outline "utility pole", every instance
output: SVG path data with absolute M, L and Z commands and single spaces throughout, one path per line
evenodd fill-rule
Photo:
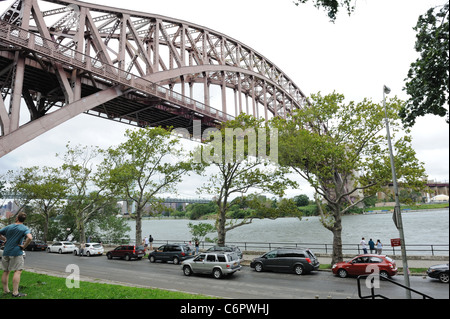
M 402 259 L 404 275 L 405 286 L 410 288 L 409 270 L 406 253 L 406 249 L 404 232 L 399 198 L 399 192 L 396 173 L 393 151 L 390 133 L 389 121 L 388 116 L 386 104 L 386 95 L 392 91 L 385 85 L 383 89 L 383 101 L 385 112 L 385 117 L 387 133 L 388 144 L 390 153 L 390 157 L 392 174 L 393 183 L 395 196 L 395 205 L 393 217 L 394 222 L 396 226 L 399 231 L 401 242 L 401 247 Z M 407 289 L 406 292 L 406 298 L 411 300 L 411 291 Z

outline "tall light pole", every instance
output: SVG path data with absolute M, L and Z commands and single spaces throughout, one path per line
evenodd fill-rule
M 385 117 L 387 133 L 388 144 L 390 153 L 390 158 L 392 174 L 393 183 L 395 196 L 395 205 L 393 217 L 395 225 L 399 231 L 401 243 L 401 247 L 402 259 L 404 275 L 405 286 L 410 288 L 409 271 L 408 263 L 407 261 L 405 240 L 399 197 L 399 193 L 395 165 L 392 145 L 390 133 L 389 121 L 388 116 L 386 104 L 386 95 L 392 91 L 385 85 L 383 88 L 383 102 L 385 113 Z M 411 294 L 410 290 L 406 290 L 406 298 L 411 300 Z

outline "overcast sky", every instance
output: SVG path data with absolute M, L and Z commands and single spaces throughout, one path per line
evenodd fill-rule
M 404 82 L 410 65 L 418 56 L 414 49 L 415 39 L 414 27 L 419 16 L 432 7 L 444 4 L 446 0 L 357 0 L 355 12 L 349 17 L 345 12 L 340 13 L 335 23 L 331 23 L 323 10 L 316 9 L 311 3 L 296 7 L 291 0 L 231 0 L 223 1 L 201 0 L 173 0 L 169 1 L 139 0 L 95 0 L 94 3 L 158 14 L 198 24 L 225 34 L 253 48 L 280 68 L 308 95 L 319 92 L 326 94 L 334 91 L 344 94 L 348 100 L 360 101 L 365 98 L 370 98 L 377 103 L 382 101 L 382 90 L 384 83 L 392 89 L 392 94 L 406 100 L 407 96 L 403 90 Z M 72 144 L 95 145 L 105 147 L 123 142 L 123 133 L 129 126 L 85 115 L 80 115 L 0 158 L 0 175 L 8 170 L 35 165 L 56 165 L 55 153 L 64 151 L 68 140 Z M 424 162 L 430 180 L 449 181 L 449 127 L 443 118 L 428 116 L 418 120 L 412 131 L 414 148 L 420 161 Z M 195 188 L 202 184 L 191 176 L 180 187 L 180 196 L 195 196 Z M 303 183 L 301 189 L 289 191 L 288 196 L 306 194 L 312 198 L 313 191 Z M 0 14 L 14 1 L 0 2 Z

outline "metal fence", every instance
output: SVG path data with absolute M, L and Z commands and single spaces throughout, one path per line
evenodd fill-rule
M 280 247 L 303 248 L 308 248 L 317 254 L 331 254 L 333 250 L 333 244 L 327 243 L 304 243 L 282 242 L 230 242 L 226 245 L 234 245 L 239 247 L 242 251 L 259 252 L 266 252 Z M 413 256 L 449 256 L 449 245 L 441 244 L 410 244 L 406 246 L 407 254 Z M 362 254 L 363 250 L 359 244 L 343 244 L 342 246 L 343 254 L 353 255 Z M 385 254 L 395 256 L 401 256 L 401 251 L 400 247 L 392 247 L 389 245 L 384 245 L 382 253 Z M 189 243 L 189 241 L 171 240 L 155 240 L 153 243 L 153 248 L 156 248 L 161 245 L 172 243 Z M 207 249 L 215 245 L 214 243 L 204 242 L 200 242 L 200 249 Z

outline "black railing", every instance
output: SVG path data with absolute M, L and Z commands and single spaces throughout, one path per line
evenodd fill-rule
M 295 247 L 308 248 L 312 249 L 315 254 L 331 254 L 333 250 L 333 244 L 321 243 L 305 243 L 283 242 L 237 242 L 227 241 L 226 245 L 236 245 L 243 251 L 266 252 L 281 247 Z M 449 256 L 449 245 L 439 244 L 411 244 L 406 246 L 407 255 L 415 256 Z M 352 255 L 362 254 L 363 250 L 359 244 L 343 244 L 342 247 L 343 254 Z M 384 254 L 395 256 L 401 256 L 401 252 L 399 247 L 385 246 L 382 252 Z M 153 246 L 171 243 L 187 243 L 190 241 L 180 240 L 161 239 L 163 240 L 156 240 L 153 242 Z M 200 244 L 200 249 L 206 249 L 216 244 L 202 241 Z M 104 243 L 108 242 L 106 239 Z
M 363 296 L 362 294 L 361 283 L 362 278 L 363 280 L 364 278 L 367 283 L 368 274 L 363 276 L 358 276 L 357 279 L 358 291 L 358 295 L 360 299 L 374 299 L 378 298 L 383 299 L 389 299 L 389 298 L 383 295 L 379 294 L 375 294 L 375 289 L 379 289 L 375 287 L 375 279 L 382 281 L 385 281 L 391 283 L 411 292 L 419 295 L 424 299 L 434 299 L 434 298 L 409 287 L 406 286 L 396 282 L 386 277 L 380 276 L 372 276 L 370 282 L 370 291 L 371 291 L 370 295 Z

